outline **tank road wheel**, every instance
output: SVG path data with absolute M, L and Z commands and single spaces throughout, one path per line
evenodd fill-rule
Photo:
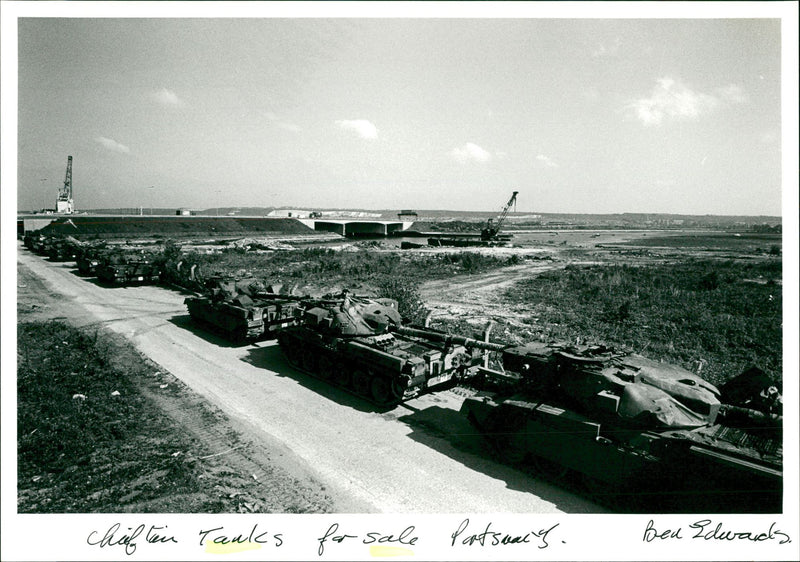
M 319 358 L 318 371 L 320 378 L 326 380 L 330 380 L 334 377 L 335 373 L 335 367 L 331 359 L 324 355 Z
M 540 474 L 549 480 L 555 483 L 561 482 L 567 475 L 569 471 L 568 467 L 567 467 L 549 459 L 547 459 L 538 455 L 532 455 L 532 463 L 535 470 Z
M 307 353 L 302 354 L 301 360 L 303 369 L 316 376 L 318 372 L 318 366 L 319 364 L 317 356 L 314 353 Z
M 351 380 L 351 367 L 348 365 L 344 365 L 340 364 L 334 366 L 333 382 L 337 385 L 341 387 L 349 388 Z
M 371 395 L 374 402 L 382 406 L 389 406 L 394 405 L 399 402 L 402 395 L 402 393 L 398 396 L 393 386 L 393 382 L 389 377 L 381 376 L 376 376 L 371 379 L 370 387 Z
M 526 463 L 528 456 L 526 452 L 520 447 L 511 443 L 510 439 L 502 448 L 501 454 L 507 464 L 517 467 L 521 467 Z
M 353 390 L 358 394 L 364 396 L 369 396 L 370 388 L 370 376 L 364 370 L 358 369 L 353 372 L 352 383 Z
M 284 352 L 289 364 L 295 367 L 300 367 L 301 354 L 295 342 L 289 338 L 283 338 L 280 342 L 280 346 Z

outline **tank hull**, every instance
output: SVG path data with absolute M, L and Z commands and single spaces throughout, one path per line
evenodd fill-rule
M 296 311 L 299 303 L 292 301 L 273 301 L 262 303 L 257 302 L 250 306 L 241 306 L 225 301 L 215 302 L 207 297 L 189 297 L 184 301 L 193 320 L 207 329 L 235 342 L 250 341 L 272 336 L 280 329 L 296 324 Z
M 532 469 L 544 478 L 589 496 L 608 506 L 624 512 L 723 513 L 776 513 L 782 511 L 782 463 L 745 449 L 724 445 L 720 438 L 726 429 L 719 425 L 688 431 L 642 431 L 605 424 L 572 411 L 550 404 L 533 402 L 523 396 L 497 400 L 492 397 L 466 398 L 461 411 L 489 441 L 502 461 L 520 467 Z
M 100 280 L 106 283 L 116 285 L 156 284 L 160 281 L 161 275 L 160 267 L 154 264 L 145 262 L 130 262 L 119 264 L 107 263 L 96 266 L 95 273 Z
M 369 337 L 343 338 L 324 334 L 304 326 L 296 326 L 278 332 L 278 342 L 287 359 L 292 366 L 329 384 L 356 395 L 382 408 L 392 407 L 428 391 L 445 388 L 468 374 L 471 357 L 463 346 L 447 346 L 424 341 L 415 338 L 388 334 Z

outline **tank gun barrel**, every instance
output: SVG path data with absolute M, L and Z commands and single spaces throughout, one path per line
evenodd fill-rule
M 307 296 L 297 295 L 288 295 L 284 294 L 261 291 L 257 291 L 253 293 L 253 297 L 275 300 L 305 301 L 311 298 Z
M 439 332 L 399 326 L 390 327 L 390 331 L 403 335 L 422 338 L 447 344 L 461 345 L 468 348 L 476 348 L 491 351 L 504 351 L 509 346 L 506 344 L 492 343 L 462 336 Z

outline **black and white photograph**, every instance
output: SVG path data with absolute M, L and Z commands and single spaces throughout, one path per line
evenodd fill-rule
M 800 558 L 798 475 L 798 4 L 789 2 L 10 2 L 2 3 L 2 560 L 789 560 Z

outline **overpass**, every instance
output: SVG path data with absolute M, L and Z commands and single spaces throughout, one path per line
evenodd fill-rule
M 368 236 L 386 236 L 406 230 L 413 224 L 413 221 L 386 220 L 366 219 L 298 218 L 298 221 L 317 231 L 330 232 L 349 237 Z
M 386 236 L 409 229 L 414 221 L 385 220 L 366 218 L 284 218 L 247 216 L 175 215 L 144 215 L 104 214 L 74 213 L 69 215 L 52 213 L 54 214 L 17 214 L 17 230 L 20 237 L 26 232 L 39 230 L 57 220 L 67 218 L 74 222 L 73 227 L 93 234 L 126 233 L 150 234 L 154 233 L 167 234 L 179 232 L 183 234 L 202 232 L 206 234 L 222 235 L 231 231 L 251 233 L 277 230 L 289 232 L 285 226 L 278 228 L 273 225 L 283 222 L 288 222 L 295 225 L 297 230 L 303 230 L 307 227 L 320 232 L 329 232 L 349 237 L 370 236 Z M 303 223 L 303 228 L 296 223 Z

